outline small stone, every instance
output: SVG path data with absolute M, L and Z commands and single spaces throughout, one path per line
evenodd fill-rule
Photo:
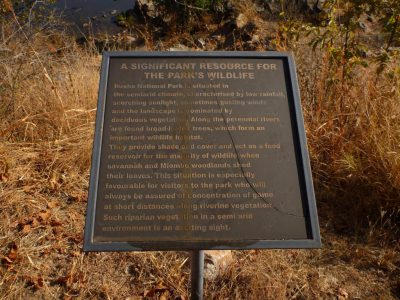
M 246 25 L 248 21 L 247 17 L 243 14 L 241 12 L 241 15 L 240 13 L 236 19 L 236 24 L 237 28 L 242 28 Z
M 253 43 L 259 43 L 260 41 L 260 37 L 257 35 L 253 35 L 251 41 Z
M 111 15 L 115 15 L 119 12 L 118 11 L 114 9 L 114 11 L 113 9 L 110 13 Z
M 205 253 L 205 269 L 204 274 L 205 278 L 210 279 L 215 279 L 218 275 L 226 270 L 229 266 L 233 264 L 234 260 L 232 255 L 232 251 L 228 250 L 206 250 Z

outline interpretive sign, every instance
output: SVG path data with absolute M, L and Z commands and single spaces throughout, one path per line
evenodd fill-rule
M 289 54 L 277 52 L 217 52 L 203 53 L 181 52 L 159 53 L 109 52 L 103 56 L 85 233 L 84 250 L 90 251 L 165 250 L 280 248 L 310 248 L 320 246 L 319 229 L 294 63 Z

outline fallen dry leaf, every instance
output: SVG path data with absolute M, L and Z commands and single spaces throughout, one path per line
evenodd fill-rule
M 166 300 L 170 299 L 170 292 L 167 290 L 165 290 L 161 295 L 159 299 L 162 300 Z
M 53 281 L 56 284 L 63 285 L 67 283 L 70 278 L 69 274 L 68 276 L 62 276 Z
M 81 252 L 77 251 L 72 251 L 71 254 L 72 256 L 79 257 L 81 254 Z
M 51 209 L 54 208 L 58 207 L 59 205 L 59 203 L 57 201 L 53 200 L 54 201 L 50 201 L 47 203 L 47 207 Z
M 144 297 L 154 297 L 156 289 L 155 291 L 155 288 L 151 288 L 153 289 L 148 289 L 144 291 L 143 296 Z
M 87 200 L 87 196 L 88 196 L 86 191 L 73 191 L 68 195 L 68 199 L 69 201 L 82 202 L 86 202 Z
M 155 289 L 158 290 L 164 290 L 168 288 L 169 287 L 165 286 L 164 282 L 160 281 L 161 282 L 158 282 Z
M 22 233 L 24 234 L 28 234 L 31 230 L 31 225 L 27 224 L 25 224 L 22 229 Z
M 40 222 L 36 219 L 38 218 L 34 218 L 31 223 L 31 225 L 33 228 L 39 226 L 40 224 Z
M 26 285 L 35 289 L 38 289 L 43 287 L 44 285 L 44 281 L 43 277 L 39 275 L 39 276 L 32 277 L 30 276 L 24 276 L 24 279 L 26 283 Z
M 154 297 L 156 294 L 161 293 L 159 300 L 165 300 L 169 299 L 170 293 L 167 286 L 165 285 L 163 281 L 159 281 L 156 286 L 150 289 L 146 289 L 143 294 L 143 297 Z
M 50 218 L 51 214 L 52 213 L 48 210 L 44 211 L 42 211 L 38 214 L 39 218 L 38 217 L 39 221 L 43 222 L 48 220 Z
M 36 283 L 38 287 L 43 287 L 44 283 L 43 277 L 39 276 L 36 278 Z
M 52 191 L 57 190 L 59 189 L 60 185 L 58 181 L 57 175 L 54 173 L 53 173 L 49 181 L 49 184 Z
M 29 186 L 27 185 L 23 187 L 23 191 L 28 194 L 33 194 L 35 190 L 35 185 L 31 185 Z
M 62 224 L 62 222 L 58 220 L 51 220 L 50 223 L 51 226 L 56 227 L 57 226 L 61 226 Z
M 18 249 L 18 248 L 15 242 L 12 242 L 10 245 L 10 249 L 8 254 L 7 256 L 11 261 L 15 261 L 18 255 L 17 253 Z
M 7 182 L 8 180 L 9 175 L 8 174 L 8 166 L 6 162 L 2 160 L 0 162 L 0 183 L 1 181 L 3 182 Z

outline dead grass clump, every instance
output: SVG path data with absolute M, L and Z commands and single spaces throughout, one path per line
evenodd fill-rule
M 4 40 L 1 45 L 10 50 L 1 53 L 0 67 L 1 77 L 1 97 L 0 190 L 0 289 L 1 299 L 46 299 L 53 298 L 108 299 L 115 296 L 161 297 L 174 298 L 187 294 L 187 258 L 183 254 L 154 252 L 140 254 L 124 253 L 82 254 L 83 225 L 86 206 L 90 161 L 96 106 L 98 77 L 100 61 L 97 55 L 72 46 L 58 51 L 50 50 L 58 46 L 51 34 L 35 32 L 32 36 L 14 33 L 17 38 Z M 9 24 L 3 24 L 5 31 L 10 30 L 9 35 L 19 28 L 11 20 Z
M 391 293 L 390 282 L 395 280 L 395 276 L 391 277 L 379 270 L 379 257 L 391 254 L 391 250 L 379 250 L 375 252 L 359 244 L 352 244 L 347 240 L 338 240 L 333 236 L 326 234 L 328 238 L 322 250 L 256 250 L 245 252 L 236 252 L 236 263 L 212 282 L 206 282 L 206 299 L 319 299 L 377 298 L 392 299 Z M 355 261 L 363 259 L 365 263 L 364 267 Z
M 27 142 L 54 141 L 62 139 L 69 135 L 77 135 L 92 119 L 96 106 L 96 101 L 99 60 L 95 57 L 77 49 L 67 37 L 58 32 L 51 31 L 44 33 L 32 32 L 28 35 L 26 27 L 15 20 L 11 19 L 8 24 L 2 23 L 5 38 L 0 43 L 0 48 L 6 51 L 0 52 L 1 94 L 0 114 L 2 118 L 0 129 L 1 136 L 8 141 L 23 141 Z M 15 34 L 18 38 L 7 38 Z M 89 71 L 93 71 L 92 75 Z
M 400 208 L 398 200 L 400 196 L 400 157 L 398 151 L 400 143 L 400 125 L 399 121 L 400 109 L 397 102 L 400 97 L 400 75 L 398 67 L 399 58 L 394 56 L 383 73 L 379 74 L 375 63 L 370 59 L 368 68 L 354 67 L 349 78 L 337 79 L 341 77 L 342 67 L 334 66 L 328 59 L 328 50 L 314 52 L 306 51 L 306 47 L 297 46 L 296 52 L 308 140 L 315 184 L 321 213 L 328 219 L 331 226 L 338 232 L 345 233 L 363 232 L 363 236 L 379 229 L 388 229 L 393 236 L 380 242 L 394 243 L 399 233 L 395 223 L 398 221 Z

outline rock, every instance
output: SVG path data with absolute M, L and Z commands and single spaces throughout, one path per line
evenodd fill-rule
M 151 18 L 155 18 L 159 15 L 157 10 L 154 4 L 153 0 L 137 0 L 137 2 L 136 2 L 142 14 L 146 16 Z
M 324 11 L 324 5 L 326 1 L 327 0 L 305 0 L 305 3 L 310 10 L 315 12 L 319 12 Z
M 205 266 L 204 275 L 206 279 L 215 279 L 218 275 L 226 270 L 229 266 L 233 264 L 234 260 L 232 255 L 232 251 L 228 250 L 206 250 L 205 253 Z
M 236 19 L 236 25 L 238 29 L 242 28 L 246 25 L 248 21 L 247 17 L 243 14 L 241 12 L 241 15 L 240 13 Z
M 113 9 L 110 13 L 111 15 L 115 15 L 119 12 L 118 11 L 114 9 L 114 11 Z
M 282 8 L 281 1 L 279 0 L 266 0 L 266 5 L 269 11 L 273 14 L 279 14 L 281 12 Z
M 257 35 L 253 35 L 252 38 L 251 42 L 254 43 L 259 43 L 260 41 L 260 37 Z

